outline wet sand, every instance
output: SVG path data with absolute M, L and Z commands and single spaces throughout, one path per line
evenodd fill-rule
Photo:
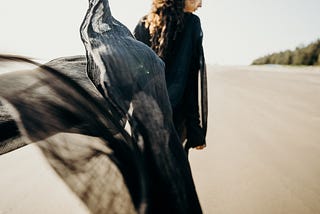
M 245 66 L 241 67 L 219 66 L 213 66 L 208 68 L 209 102 L 209 117 L 207 147 L 204 151 L 191 150 L 190 160 L 197 189 L 204 213 L 227 214 L 276 214 L 284 213 L 297 214 L 320 213 L 320 68 L 269 66 Z M 54 173 L 42 157 L 38 149 L 34 146 L 28 146 L 14 152 L 0 156 L 0 214 L 9 213 L 15 214 L 22 213 L 88 213 L 80 201 L 71 193 L 65 185 Z

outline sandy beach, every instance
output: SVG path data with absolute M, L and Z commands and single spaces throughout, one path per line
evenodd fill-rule
M 225 214 L 287 214 L 309 214 L 320 213 L 320 90 L 320 67 L 248 66 L 208 66 L 209 117 L 207 147 L 204 151 L 191 150 L 190 155 L 190 160 L 194 178 L 201 203 L 204 213 Z M 69 190 L 48 165 L 37 148 L 31 145 L 10 153 L 0 156 L 0 214 L 63 213 L 88 213 L 87 209 Z

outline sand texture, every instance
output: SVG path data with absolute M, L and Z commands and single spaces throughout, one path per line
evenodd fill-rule
M 221 66 L 208 66 L 209 118 L 207 144 L 207 148 L 202 151 L 190 150 L 190 160 L 193 174 L 204 213 L 215 214 L 288 214 L 311 214 L 320 213 L 320 68 L 269 66 L 245 66 L 241 67 Z M 13 152 L 0 156 L 0 214 L 57 213 L 87 213 L 85 206 L 73 195 L 48 165 L 35 146 L 27 146 Z

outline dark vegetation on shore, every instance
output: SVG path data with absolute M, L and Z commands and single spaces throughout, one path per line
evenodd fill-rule
M 251 65 L 273 64 L 292 65 L 320 65 L 320 39 L 319 39 L 306 46 L 299 46 L 294 50 L 290 50 L 282 51 L 278 53 L 273 53 L 254 60 Z

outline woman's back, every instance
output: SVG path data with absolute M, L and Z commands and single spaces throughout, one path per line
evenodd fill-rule
M 178 32 L 175 39 L 170 41 L 166 57 L 162 57 L 166 66 L 166 83 L 173 114 L 174 123 L 182 142 L 189 135 L 189 139 L 190 147 L 206 144 L 205 143 L 207 112 L 206 78 L 205 65 L 202 44 L 202 38 L 203 34 L 199 17 L 186 11 L 183 15 L 183 27 L 180 32 Z M 134 31 L 134 35 L 137 39 L 150 46 L 152 46 L 151 41 L 150 29 L 146 26 L 147 16 L 145 16 L 139 22 Z M 198 104 L 199 99 L 198 94 L 198 79 L 200 72 L 201 92 L 201 104 Z M 200 122 L 200 113 L 202 117 Z

